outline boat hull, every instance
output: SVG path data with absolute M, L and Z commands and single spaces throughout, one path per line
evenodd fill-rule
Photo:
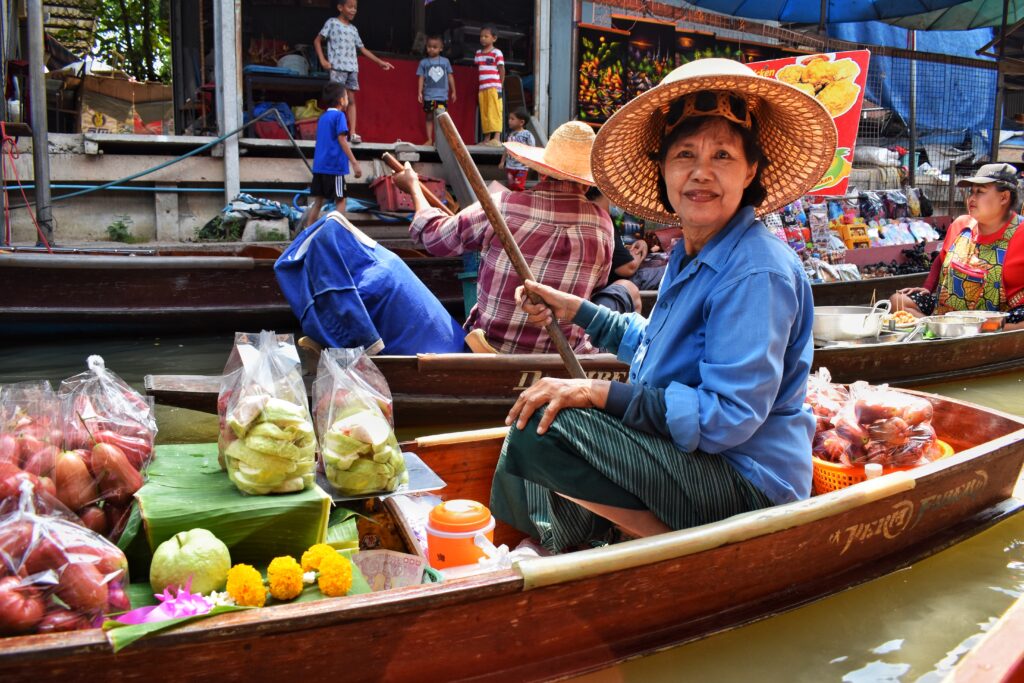
M 354 597 L 227 614 L 143 640 L 115 655 L 100 631 L 0 639 L 0 680 L 95 681 L 98 672 L 114 681 L 151 680 L 154 672 L 167 679 L 238 681 L 282 679 L 287 676 L 341 676 L 348 681 L 542 680 L 577 674 L 763 618 L 831 594 L 919 560 L 1021 510 L 1024 502 L 1011 495 L 1024 461 L 1024 424 L 1013 417 L 933 396 L 937 432 L 962 452 L 948 459 L 804 501 L 692 529 L 559 557 L 530 560 L 510 570 L 452 581 Z M 448 481 L 448 495 L 485 499 L 501 442 L 500 434 L 459 443 L 419 440 L 415 450 Z

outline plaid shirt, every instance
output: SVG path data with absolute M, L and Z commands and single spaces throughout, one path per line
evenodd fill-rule
M 539 182 L 531 192 L 504 192 L 494 195 L 495 203 L 538 282 L 585 299 L 606 283 L 610 271 L 614 240 L 613 228 L 608 214 L 586 199 L 576 183 L 550 179 Z M 478 300 L 464 325 L 464 329 L 482 328 L 489 343 L 503 353 L 555 352 L 555 348 L 546 330 L 528 323 L 526 315 L 515 303 L 515 289 L 522 284 L 480 205 L 474 204 L 450 218 L 434 207 L 417 213 L 410 227 L 411 238 L 435 256 L 451 256 L 479 250 L 481 255 L 478 277 Z M 563 320 L 559 325 L 576 353 L 596 353 L 582 328 Z

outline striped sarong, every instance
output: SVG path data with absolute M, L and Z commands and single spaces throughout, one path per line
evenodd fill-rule
M 535 413 L 523 431 L 512 427 L 504 443 L 492 484 L 490 507 L 495 517 L 538 539 L 549 551 L 558 552 L 604 538 L 612 527 L 611 523 L 554 492 L 556 491 L 580 500 L 633 509 L 647 509 L 672 529 L 690 528 L 772 505 L 768 498 L 733 468 L 723 456 L 701 452 L 685 453 L 667 439 L 627 427 L 618 419 L 596 409 L 567 409 L 560 411 L 545 435 L 535 434 L 542 410 Z

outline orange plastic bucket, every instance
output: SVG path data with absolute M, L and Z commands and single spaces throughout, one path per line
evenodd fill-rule
M 442 502 L 431 510 L 426 527 L 428 559 L 430 566 L 436 569 L 474 564 L 481 558 L 486 557 L 484 551 L 476 545 L 474 540 L 477 533 L 482 533 L 489 541 L 493 542 L 495 522 L 488 508 L 476 501 L 460 499 Z

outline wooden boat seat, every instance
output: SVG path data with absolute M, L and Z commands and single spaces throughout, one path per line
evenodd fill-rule
M 489 354 L 495 354 L 500 353 L 490 345 L 485 336 L 483 331 L 479 328 L 471 331 L 465 338 L 465 342 L 472 353 Z
M 302 356 L 302 361 L 305 374 L 315 375 L 323 347 L 317 342 L 307 336 L 302 336 L 296 341 Z M 495 354 L 500 353 L 489 344 L 482 330 L 476 329 L 466 335 L 465 342 L 473 354 Z

